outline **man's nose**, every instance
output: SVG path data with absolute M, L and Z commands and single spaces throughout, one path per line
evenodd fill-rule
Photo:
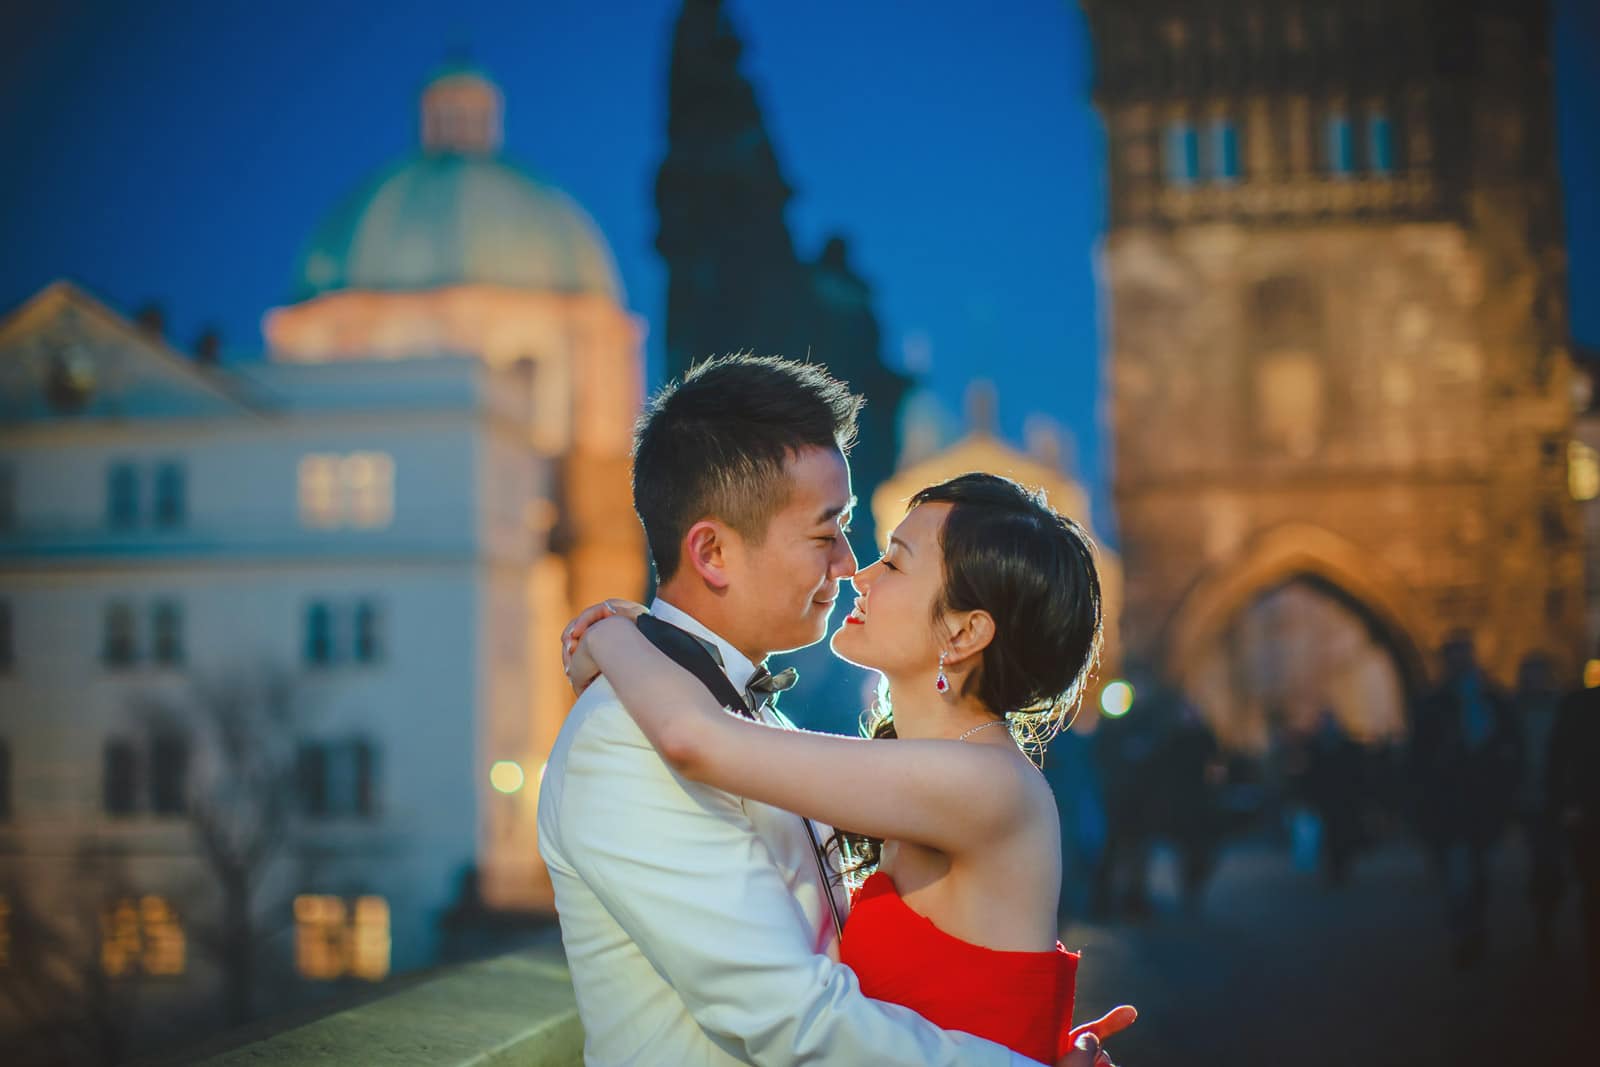
M 858 562 L 847 536 L 840 536 L 838 543 L 839 547 L 831 574 L 836 579 L 850 578 L 856 574 Z

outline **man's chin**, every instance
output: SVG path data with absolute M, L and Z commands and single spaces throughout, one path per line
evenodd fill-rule
M 828 635 L 827 624 L 832 605 L 825 608 L 819 605 L 816 613 L 803 624 L 784 636 L 784 647 L 772 650 L 776 652 L 793 652 L 816 644 Z

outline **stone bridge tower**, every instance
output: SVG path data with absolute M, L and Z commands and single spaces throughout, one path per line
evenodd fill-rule
M 1304 729 L 1327 709 L 1365 739 L 1403 732 L 1406 690 L 1427 680 L 1433 648 L 1452 630 L 1471 631 L 1484 664 L 1505 683 L 1528 653 L 1546 651 L 1572 676 L 1583 653 L 1581 533 L 1565 470 L 1573 424 L 1564 268 L 1546 4 L 1505 0 L 1303 0 L 1084 0 L 1098 53 L 1096 101 L 1106 129 L 1111 215 L 1100 268 L 1110 307 L 1109 368 L 1116 496 L 1126 571 L 1124 635 L 1128 656 L 1187 688 L 1231 746 L 1258 750 L 1274 728 Z

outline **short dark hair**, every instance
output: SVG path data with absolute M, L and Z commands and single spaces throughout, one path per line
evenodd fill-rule
M 707 517 L 718 517 L 754 543 L 760 543 L 774 514 L 788 501 L 785 461 L 807 447 L 832 448 L 847 455 L 854 442 L 862 399 L 818 365 L 774 357 L 734 354 L 704 361 L 691 368 L 680 381 L 667 384 L 649 401 L 635 428 L 633 455 L 633 498 L 659 581 L 669 581 L 677 571 L 681 543 L 691 525 Z
M 940 531 L 944 578 L 938 609 L 954 611 L 985 610 L 994 618 L 995 634 L 965 686 L 988 709 L 1009 716 L 1017 740 L 1041 746 L 1070 720 L 1099 656 L 1103 640 L 1102 594 L 1091 537 L 1080 524 L 1050 508 L 1042 491 L 1031 491 L 1009 479 L 986 473 L 968 473 L 914 494 L 910 506 L 943 502 L 952 505 Z

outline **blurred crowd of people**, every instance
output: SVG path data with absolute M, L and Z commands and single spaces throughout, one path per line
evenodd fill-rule
M 1351 736 L 1330 708 L 1310 731 L 1277 730 L 1265 758 L 1243 758 L 1224 752 L 1199 709 L 1178 690 L 1147 683 L 1129 714 L 1102 718 L 1093 733 L 1069 732 L 1053 750 L 1053 774 L 1063 804 L 1068 876 L 1062 905 L 1073 914 L 1137 919 L 1151 912 L 1149 876 L 1152 849 L 1164 843 L 1175 857 L 1180 904 L 1188 913 L 1199 910 L 1222 844 L 1230 834 L 1267 827 L 1285 834 L 1298 862 L 1317 869 L 1330 890 L 1345 884 L 1363 849 L 1409 828 L 1423 847 L 1440 888 L 1454 965 L 1467 968 L 1482 958 L 1490 943 L 1489 866 L 1496 849 L 1515 837 L 1525 851 L 1526 899 L 1541 951 L 1554 951 L 1557 910 L 1570 892 L 1577 898 L 1592 989 L 1600 996 L 1600 688 L 1563 685 L 1550 658 L 1534 655 L 1523 663 L 1514 692 L 1504 692 L 1480 669 L 1470 636 L 1456 635 L 1443 645 L 1438 683 L 1413 698 L 1410 737 L 1403 743 L 1365 743 Z

